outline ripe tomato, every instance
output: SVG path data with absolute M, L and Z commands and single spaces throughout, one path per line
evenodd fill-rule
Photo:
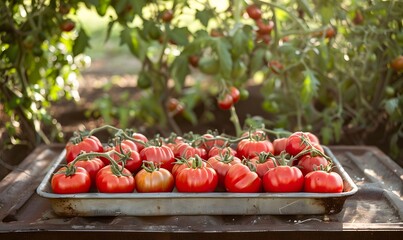
M 256 21 L 256 24 L 258 28 L 257 33 L 261 35 L 269 35 L 274 27 L 274 22 L 272 21 L 270 21 L 266 23 L 262 20 L 260 19 Z
M 80 167 L 76 167 L 70 168 L 62 167 L 52 176 L 51 183 L 51 187 L 53 192 L 59 194 L 85 193 L 89 191 L 91 186 L 91 179 L 89 174 L 84 168 Z
M 233 96 L 232 98 L 231 94 L 224 94 L 224 95 L 219 97 L 218 100 L 218 104 L 219 108 L 223 110 L 227 110 L 231 108 L 234 102 L 233 101 Z
M 104 193 L 132 193 L 135 189 L 135 181 L 133 176 L 132 176 L 130 171 L 125 168 L 122 169 L 120 173 L 116 166 L 117 165 L 108 165 L 98 171 L 96 178 L 96 185 L 99 192 Z
M 125 159 L 121 157 L 116 154 L 111 154 L 112 159 L 116 161 L 119 165 L 123 165 L 124 162 L 124 167 L 133 173 L 137 172 L 140 168 L 142 164 L 142 161 L 138 152 L 137 151 L 137 147 L 135 143 L 133 141 L 129 140 L 123 140 L 121 143 L 116 146 L 111 147 L 109 150 L 114 150 L 122 154 L 129 155 L 127 159 Z M 100 159 L 103 160 L 105 164 L 106 165 L 110 164 L 109 159 L 103 158 Z
M 174 187 L 174 178 L 172 174 L 167 170 L 163 168 L 155 168 L 154 164 L 151 162 L 149 166 L 143 165 L 143 169 L 140 170 L 135 176 L 135 180 L 137 191 L 141 193 L 150 192 L 171 192 Z
M 65 32 L 69 32 L 73 30 L 75 27 L 75 22 L 70 19 L 68 19 L 64 20 L 59 26 L 61 30 Z
M 237 103 L 239 101 L 240 97 L 240 91 L 238 90 L 239 89 L 233 86 L 231 86 L 230 89 L 230 94 L 232 98 L 233 104 Z
M 97 172 L 106 165 L 104 163 L 100 158 L 95 157 L 93 158 L 91 158 L 80 160 L 74 163 L 74 166 L 77 167 L 81 167 L 85 169 L 89 173 L 91 180 L 92 183 L 95 184 L 95 180 Z M 67 164 L 70 165 L 74 162 L 71 162 Z
M 273 153 L 274 151 L 273 144 L 268 140 L 263 140 L 261 141 L 248 138 L 250 139 L 244 139 L 242 140 L 238 143 L 236 151 L 237 151 L 237 156 L 241 159 L 245 158 L 249 159 L 259 155 L 259 153 L 264 152 L 269 153 L 267 152 Z
M 182 143 L 178 143 L 173 150 L 175 158 L 183 158 L 187 159 L 193 157 L 194 157 L 197 155 L 203 159 L 207 159 L 207 151 L 203 148 L 199 148 L 193 147 L 187 143 L 183 142 Z
M 261 192 L 262 188 L 262 181 L 259 177 L 257 173 L 253 171 L 247 166 L 243 164 L 236 164 L 231 166 L 226 175 L 224 181 L 225 187 L 228 192 L 247 193 L 252 193 Z
M 195 55 L 192 55 L 188 57 L 188 60 L 191 65 L 196 68 L 198 67 L 199 61 L 199 56 Z
M 255 20 L 261 19 L 262 12 L 261 12 L 260 8 L 256 5 L 252 4 L 254 5 L 251 5 L 247 6 L 246 11 L 249 17 Z
M 250 159 L 250 162 L 255 166 L 256 170 L 256 172 L 260 178 L 263 178 L 264 174 L 270 169 L 275 167 L 274 161 L 275 159 L 268 154 L 264 152 L 263 152 L 256 156 Z
M 297 165 L 300 169 L 304 176 L 310 172 L 317 170 L 320 170 L 321 167 L 325 167 L 328 166 L 329 163 L 328 162 L 325 158 L 321 156 L 317 156 L 305 155 L 298 161 L 298 165 Z
M 191 167 L 186 167 L 179 171 L 175 177 L 176 187 L 179 192 L 212 192 L 216 189 L 218 182 L 218 176 L 215 170 L 202 164 L 202 160 L 196 157 L 193 161 Z
M 165 10 L 162 12 L 161 19 L 166 23 L 172 22 L 170 21 L 172 20 L 174 16 L 172 10 Z
M 339 193 L 343 191 L 343 181 L 341 177 L 338 173 L 334 172 L 318 171 L 314 171 L 309 173 L 305 176 L 304 192 L 326 193 Z
M 298 154 L 303 150 L 311 148 L 310 146 L 312 143 L 308 135 L 308 134 L 301 132 L 295 132 L 289 136 L 287 140 L 285 149 L 287 153 L 288 153 L 293 156 L 297 155 Z
M 266 192 L 299 192 L 303 190 L 304 184 L 304 177 L 300 169 L 296 167 L 284 166 L 278 166 L 271 169 L 263 176 L 263 187 Z
M 396 71 L 402 71 L 403 69 L 403 56 L 399 56 L 397 57 L 391 61 L 390 66 Z
M 85 152 L 87 153 L 92 152 L 103 152 L 104 150 L 102 145 L 98 138 L 94 136 L 91 136 L 87 137 L 83 137 L 80 142 L 74 143 L 71 141 L 70 142 L 66 144 L 66 159 L 67 163 L 68 163 L 74 160 L 80 153 Z M 80 139 L 76 138 L 72 141 L 78 140 Z
M 167 146 L 163 145 L 164 146 L 149 146 L 144 148 L 140 153 L 140 159 L 144 161 L 144 160 L 153 162 L 157 165 L 170 171 L 172 171 L 174 161 L 175 161 L 174 155 L 172 150 Z
M 240 164 L 242 163 L 240 159 L 234 156 L 229 153 L 221 155 L 216 155 L 214 156 L 209 158 L 207 162 L 208 166 L 212 167 L 217 173 L 218 177 L 218 187 L 223 188 L 225 187 L 225 177 L 228 171 L 232 165 L 236 164 Z
M 268 64 L 269 67 L 273 73 L 278 74 L 284 69 L 284 66 L 277 60 L 271 60 Z
M 273 140 L 274 155 L 278 155 L 283 151 L 284 151 L 286 146 L 287 138 L 280 138 Z
M 364 22 L 364 18 L 362 14 L 359 10 L 356 10 L 355 13 L 353 20 L 353 23 L 356 25 L 360 25 Z
M 195 157 L 192 157 L 188 159 L 179 159 L 175 162 L 172 171 L 172 175 L 173 173 L 174 178 L 176 178 L 176 176 L 182 169 L 190 167 L 193 165 L 193 161 L 195 160 Z M 203 167 L 209 167 L 205 161 L 202 161 L 201 163 Z
M 168 112 L 174 115 L 183 113 L 184 109 L 184 107 L 183 105 L 178 99 L 174 98 L 170 98 L 167 103 L 166 105 Z
M 268 140 L 267 135 L 263 130 L 257 129 L 256 130 L 245 132 L 240 136 L 243 137 L 248 137 L 254 140 L 259 141 Z
M 209 151 L 214 147 L 223 147 L 228 145 L 228 142 L 224 139 L 223 138 L 219 139 L 215 139 L 215 136 L 209 133 L 206 133 L 201 136 L 202 140 L 201 148 L 202 147 L 207 150 L 205 151 Z
M 148 141 L 147 137 L 146 136 L 142 134 L 137 132 L 132 134 L 132 138 L 136 139 L 137 140 L 142 142 L 134 142 L 137 147 L 138 152 L 139 152 L 145 147 L 145 143 L 149 142 Z
M 221 147 L 215 146 L 211 148 L 208 154 L 208 155 L 209 158 L 213 157 L 217 155 L 222 155 L 229 154 L 234 156 L 236 155 L 236 151 L 233 148 L 229 147 Z

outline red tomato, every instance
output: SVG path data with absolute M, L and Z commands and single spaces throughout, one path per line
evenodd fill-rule
M 294 156 L 306 149 L 309 149 L 312 142 L 311 141 L 308 135 L 308 134 L 301 132 L 295 132 L 289 136 L 287 140 L 285 149 L 290 155 Z
M 237 156 L 241 159 L 245 158 L 249 159 L 258 155 L 259 153 L 264 152 L 269 153 L 267 152 L 273 153 L 274 151 L 273 145 L 269 140 L 257 141 L 253 139 L 243 139 L 238 143 L 236 151 L 237 151 Z
M 233 86 L 231 86 L 230 89 L 230 94 L 233 100 L 233 104 L 237 103 L 239 101 L 240 97 L 240 93 L 239 89 Z
M 171 192 L 174 187 L 174 178 L 172 174 L 167 170 L 163 168 L 155 168 L 153 163 L 149 166 L 144 166 L 143 169 L 138 172 L 135 176 L 135 180 L 136 184 L 137 192 L 143 193 L 148 192 Z
M 300 169 L 296 167 L 284 166 L 278 166 L 271 169 L 263 176 L 263 187 L 266 192 L 299 192 L 303 190 L 304 184 L 304 177 Z
M 124 160 L 124 167 L 133 173 L 137 172 L 140 168 L 142 164 L 142 159 L 141 161 L 140 155 L 137 151 L 137 147 L 135 143 L 133 141 L 129 140 L 123 140 L 120 145 L 110 148 L 110 150 L 113 149 L 118 152 L 126 155 L 129 154 L 129 158 L 125 159 L 121 157 L 116 154 L 111 154 L 111 156 L 115 161 L 121 165 L 122 165 Z M 100 159 L 108 163 L 104 165 L 108 165 L 109 163 L 109 159 L 103 158 Z
M 121 170 L 115 169 L 117 165 L 107 165 L 98 172 L 96 178 L 96 185 L 99 192 L 104 193 L 132 193 L 135 189 L 135 181 L 133 176 L 132 176 L 130 171 L 125 168 L 122 169 L 120 174 L 118 171 Z M 114 168 L 114 170 L 111 169 Z
M 205 151 L 209 151 L 214 147 L 223 147 L 228 145 L 228 142 L 225 140 L 221 138 L 222 139 L 214 139 L 217 138 L 213 135 L 208 133 L 201 135 L 202 141 L 201 147 L 202 147 L 207 150 Z
M 61 30 L 65 32 L 69 32 L 73 30 L 75 27 L 75 22 L 70 19 L 68 19 L 64 20 L 59 26 Z
M 315 143 L 320 144 L 320 142 L 317 136 L 314 134 L 310 132 L 304 132 L 308 137 L 312 143 Z
M 403 56 L 399 56 L 397 57 L 390 62 L 390 64 L 391 68 L 395 70 L 396 71 L 402 71 L 403 69 Z
M 259 7 L 255 5 L 249 5 L 246 9 L 246 11 L 249 17 L 252 19 L 256 20 L 261 19 L 262 12 L 261 11 Z
M 230 154 L 226 154 L 224 155 L 217 155 L 209 158 L 207 162 L 208 166 L 212 167 L 217 173 L 218 177 L 218 187 L 223 188 L 225 187 L 225 177 L 228 171 L 232 165 L 236 164 L 240 164 L 242 163 L 240 159 Z
M 284 151 L 286 146 L 287 138 L 280 138 L 273 140 L 274 155 L 278 155 L 283 151 Z
M 339 193 L 343 191 L 343 181 L 341 177 L 338 173 L 334 172 L 318 171 L 314 171 L 309 173 L 305 176 L 304 192 L 326 193 Z
M 89 174 L 84 168 L 80 167 L 74 167 L 75 171 L 68 173 L 68 168 L 62 167 L 52 176 L 51 183 L 51 187 L 53 192 L 57 194 L 68 194 L 81 193 L 85 193 L 89 191 L 91 186 L 91 179 Z
M 277 60 L 271 60 L 268 64 L 268 66 L 271 70 L 273 73 L 278 74 L 284 69 L 284 66 Z
M 165 10 L 162 13 L 161 17 L 163 21 L 167 23 L 171 22 L 171 20 L 172 20 L 174 16 L 172 10 L 167 10 L 169 9 Z
M 275 167 L 274 161 L 272 160 L 276 160 L 274 158 L 270 157 L 270 155 L 264 152 L 263 152 L 256 156 L 250 159 L 250 162 L 255 166 L 256 170 L 256 172 L 260 178 L 263 178 L 264 174 L 270 169 Z
M 256 21 L 256 24 L 258 28 L 257 33 L 261 35 L 269 35 L 274 27 L 274 22 L 272 21 L 270 21 L 266 23 L 260 19 Z
M 102 145 L 98 138 L 94 136 L 90 136 L 88 137 L 83 137 L 81 141 L 77 143 L 69 142 L 66 146 L 66 159 L 67 163 L 68 163 L 74 160 L 80 153 L 85 152 L 87 153 L 92 152 L 103 152 L 104 150 Z
M 235 164 L 229 169 L 225 177 L 224 184 L 225 182 L 225 187 L 228 192 L 247 193 L 252 193 L 261 192 L 262 188 L 262 181 L 256 172 L 251 171 L 249 167 L 243 164 Z
M 225 95 L 219 98 L 218 100 L 218 104 L 219 108 L 223 110 L 227 110 L 231 108 L 234 102 L 233 103 L 233 99 L 231 95 L 232 94 L 225 94 Z
M 229 147 L 220 147 L 214 146 L 216 147 L 212 147 L 209 152 L 208 155 L 209 158 L 213 157 L 217 155 L 222 155 L 229 154 L 235 156 L 236 154 L 236 152 L 233 148 Z
M 203 148 L 199 148 L 193 147 L 190 145 L 184 142 L 177 144 L 173 151 L 174 153 L 175 158 L 183 158 L 187 159 L 191 157 L 195 157 L 197 155 L 203 159 L 207 159 L 207 151 Z
M 176 186 L 178 192 L 212 192 L 216 189 L 218 182 L 218 176 L 216 172 L 213 168 L 207 167 L 202 165 L 200 158 L 196 158 L 193 163 L 192 167 L 188 167 L 184 168 L 178 172 L 175 178 Z
M 243 137 L 248 137 L 257 141 L 268 140 L 267 135 L 263 130 L 257 129 L 257 130 L 246 132 L 245 132 L 240 136 Z
M 188 60 L 191 65 L 196 68 L 198 67 L 199 63 L 199 58 L 200 60 L 199 56 L 195 55 L 192 55 L 188 57 Z
M 157 165 L 170 171 L 172 171 L 173 165 L 175 161 L 174 155 L 172 150 L 167 146 L 163 145 L 164 146 L 149 146 L 144 148 L 140 153 L 140 159 L 144 161 L 144 160 L 148 161 L 153 162 Z
M 74 163 L 74 166 L 77 167 L 81 167 L 85 169 L 89 173 L 91 180 L 92 183 L 95 184 L 95 180 L 97 172 L 106 165 L 104 163 L 101 159 L 95 157 L 93 158 L 92 158 L 80 160 Z M 70 165 L 74 162 L 71 162 L 67 165 Z
M 328 162 L 324 157 L 320 156 L 318 156 L 304 155 L 298 162 L 298 166 L 303 174 L 304 176 L 310 172 L 321 169 L 321 167 L 325 168 L 328 164 Z
M 173 173 L 174 178 L 176 178 L 176 176 L 181 170 L 185 168 L 192 167 L 193 165 L 193 161 L 196 159 L 192 157 L 188 159 L 183 159 L 176 161 L 172 170 L 172 175 Z M 208 167 L 205 161 L 201 161 L 203 162 L 201 163 L 203 167 Z
M 139 152 L 145 147 L 145 143 L 149 142 L 148 141 L 147 137 L 144 135 L 140 133 L 133 133 L 132 138 L 136 139 L 137 140 L 142 142 L 143 143 L 135 142 L 134 142 L 137 147 L 138 152 Z

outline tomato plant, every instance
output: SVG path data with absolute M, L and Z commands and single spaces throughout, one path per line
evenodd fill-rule
M 224 182 L 225 187 L 228 192 L 247 193 L 252 193 L 261 192 L 262 188 L 262 181 L 254 170 L 250 169 L 254 167 L 250 165 L 240 164 L 236 164 L 231 166 L 227 173 L 225 177 Z
M 96 185 L 99 192 L 104 193 L 130 193 L 134 191 L 136 187 L 134 177 L 132 176 L 130 171 L 125 168 L 120 167 L 114 164 L 112 165 L 108 165 L 99 170 L 96 176 Z
M 266 192 L 299 192 L 303 190 L 304 186 L 304 177 L 300 169 L 296 167 L 293 167 L 280 165 L 274 168 L 269 169 L 263 177 L 263 187 Z
M 341 177 L 338 173 L 334 172 L 329 172 L 318 170 L 320 171 L 313 171 L 307 174 L 305 177 L 304 191 L 306 192 L 327 193 L 339 193 L 343 191 L 343 181 Z
M 135 175 L 135 180 L 137 192 L 143 193 L 148 192 L 171 192 L 174 187 L 174 178 L 171 172 L 163 168 L 155 167 L 154 162 L 145 162 L 143 165 L 141 170 Z
M 91 179 L 89 173 L 85 169 L 81 167 L 70 166 L 68 167 L 62 167 L 52 176 L 51 181 L 51 187 L 53 192 L 59 194 L 68 194 L 81 193 L 85 193 L 89 191 L 91 186 Z

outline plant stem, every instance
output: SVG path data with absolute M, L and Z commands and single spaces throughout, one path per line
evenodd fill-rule
M 236 133 L 236 136 L 239 137 L 241 135 L 242 131 L 240 124 L 240 122 L 234 106 L 233 105 L 230 109 L 231 116 L 230 119 L 234 125 Z

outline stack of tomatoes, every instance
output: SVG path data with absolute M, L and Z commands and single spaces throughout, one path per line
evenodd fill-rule
M 307 132 L 295 132 L 284 138 L 278 138 L 271 142 L 264 129 L 245 132 L 239 139 L 230 138 L 215 134 L 208 133 L 201 135 L 190 134 L 185 137 L 174 135 L 166 139 L 158 137 L 149 141 L 142 133 L 119 134 L 105 146 L 94 136 L 81 136 L 77 137 L 66 145 L 66 166 L 60 168 L 52 177 L 51 184 L 54 193 L 63 194 L 94 192 L 109 193 L 182 192 L 224 192 L 246 193 L 269 192 L 320 192 L 336 193 L 343 191 L 343 181 L 339 174 L 331 171 L 332 161 L 325 154 L 316 136 Z

